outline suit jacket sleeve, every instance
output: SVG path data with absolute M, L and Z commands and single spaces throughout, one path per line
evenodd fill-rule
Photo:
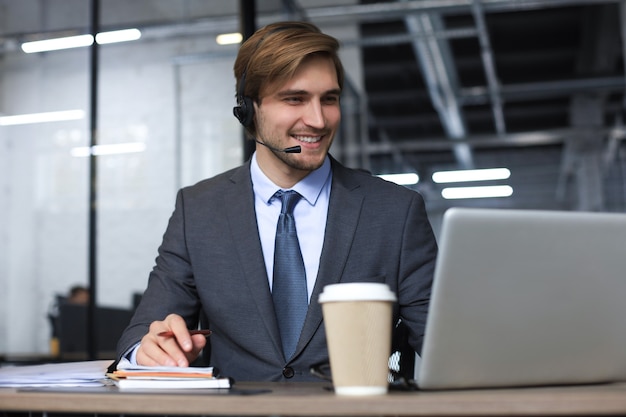
M 402 249 L 400 253 L 400 262 L 397 293 L 399 304 L 399 314 L 409 331 L 409 343 L 417 353 L 421 352 L 429 305 L 437 251 L 437 245 L 429 222 L 426 213 L 423 199 L 416 193 L 409 206 L 407 220 L 401 237 L 402 243 Z
M 385 282 L 397 294 L 398 300 L 394 310 L 394 319 L 401 318 L 409 329 L 409 343 L 416 352 L 420 353 L 425 329 L 437 252 L 437 244 L 426 212 L 424 200 L 419 193 L 361 172 L 356 172 L 337 165 L 333 167 L 333 185 L 324 247 L 318 280 L 330 282 L 329 276 L 337 275 L 338 282 Z

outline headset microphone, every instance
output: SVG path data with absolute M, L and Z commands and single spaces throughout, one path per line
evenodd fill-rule
M 282 149 L 276 148 L 267 144 L 256 139 L 254 141 L 276 152 L 293 153 L 301 153 L 301 146 L 295 146 Z

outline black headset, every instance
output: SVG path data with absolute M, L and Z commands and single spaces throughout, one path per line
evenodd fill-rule
M 295 22 L 278 27 L 266 34 L 259 40 L 250 56 L 250 58 L 242 75 L 237 93 L 237 101 L 238 105 L 233 108 L 233 113 L 234 115 L 244 127 L 249 127 L 252 123 L 254 116 L 254 107 L 252 98 L 244 95 L 246 75 L 248 70 L 250 61 L 252 57 L 257 51 L 259 47 L 266 38 L 271 35 L 278 32 L 289 29 L 302 28 L 305 26 Z
M 233 108 L 233 114 L 245 128 L 251 125 L 253 120 L 254 112 L 253 100 L 249 97 L 243 95 L 245 86 L 245 80 L 246 76 L 247 68 L 242 75 L 239 88 L 237 92 L 237 101 L 238 105 Z

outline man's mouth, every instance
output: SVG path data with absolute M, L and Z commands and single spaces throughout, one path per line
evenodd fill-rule
M 314 143 L 319 142 L 322 138 L 324 136 L 318 135 L 320 136 L 310 136 L 296 135 L 292 135 L 292 137 L 301 142 L 308 143 Z

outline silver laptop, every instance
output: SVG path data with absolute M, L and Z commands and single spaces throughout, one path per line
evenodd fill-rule
M 433 286 L 430 310 L 417 380 L 420 389 L 446 389 L 600 383 L 626 379 L 626 214 L 521 210 L 452 208 L 445 213 L 439 243 L 440 249 Z

